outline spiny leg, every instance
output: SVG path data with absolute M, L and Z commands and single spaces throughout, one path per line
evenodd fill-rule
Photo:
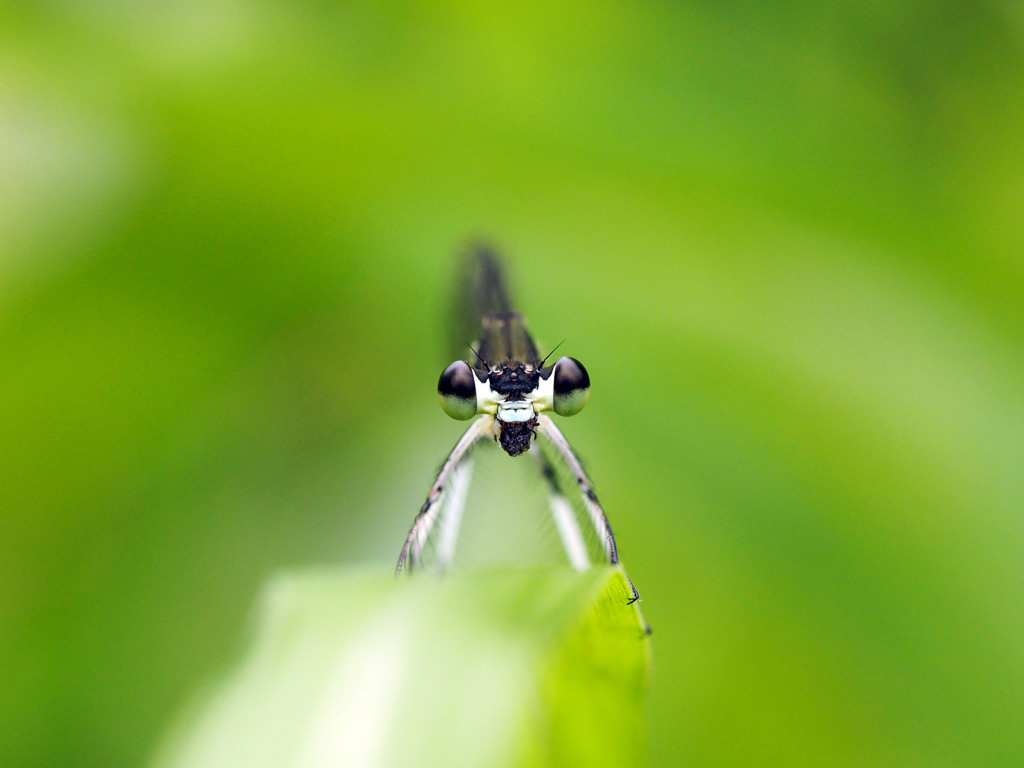
M 475 421 L 463 435 L 445 460 L 433 484 L 426 500 L 414 520 L 400 553 L 395 572 L 400 573 L 407 568 L 411 571 L 437 516 L 444 489 L 457 466 L 461 463 L 474 443 L 485 436 L 490 435 L 493 416 L 486 414 Z
M 598 500 L 592 484 L 568 442 L 549 417 L 544 414 L 539 414 L 537 431 L 556 448 L 572 473 L 581 493 L 586 508 L 602 544 L 610 565 L 618 564 L 617 547 L 610 524 Z
M 538 414 L 538 424 L 537 431 L 555 447 L 568 466 L 574 477 L 580 490 L 585 505 L 598 535 L 602 541 L 609 563 L 613 565 L 619 564 L 617 548 L 613 532 L 607 517 L 597 498 L 593 485 L 565 437 L 546 414 Z M 627 576 L 633 596 L 629 603 L 639 600 L 639 595 L 635 587 Z
M 549 495 L 549 504 L 567 556 L 573 568 L 579 571 L 587 570 L 590 566 L 590 561 L 576 516 L 569 502 L 559 489 L 555 467 L 539 448 L 534 453 L 540 466 L 541 471 L 548 485 Z
M 471 456 L 466 456 L 463 461 L 454 467 L 444 506 L 444 514 L 441 516 L 436 558 L 436 568 L 440 573 L 449 568 L 454 557 L 457 539 L 473 469 L 473 461 Z M 418 559 L 422 548 L 416 548 L 414 559 Z

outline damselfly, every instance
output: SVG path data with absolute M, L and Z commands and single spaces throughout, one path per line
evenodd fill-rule
M 547 413 L 570 416 L 579 412 L 588 401 L 590 381 L 585 367 L 576 359 L 564 356 L 547 366 L 550 354 L 542 360 L 521 316 L 511 308 L 498 260 L 487 247 L 476 247 L 468 264 L 472 273 L 465 298 L 482 322 L 478 343 L 469 362 L 458 360 L 447 367 L 439 378 L 438 393 L 443 410 L 455 420 L 475 419 L 445 460 L 409 532 L 399 556 L 396 571 L 411 570 L 419 560 L 432 530 L 443 514 L 436 555 L 438 568 L 445 569 L 451 562 L 469 484 L 471 448 L 486 438 L 498 443 L 510 457 L 525 454 L 538 439 L 544 439 L 570 470 L 591 523 L 601 541 L 604 555 L 611 565 L 620 563 L 614 535 L 588 475 L 569 444 Z M 554 464 L 538 449 L 541 473 L 547 484 L 550 507 L 570 564 L 581 571 L 591 564 L 573 508 L 560 489 Z M 640 598 L 631 582 L 632 603 Z

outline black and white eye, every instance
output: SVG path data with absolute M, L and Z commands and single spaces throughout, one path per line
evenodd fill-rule
M 573 358 L 565 356 L 559 359 L 554 366 L 553 377 L 553 406 L 556 413 L 563 416 L 570 416 L 579 412 L 585 405 L 589 396 L 590 381 L 587 371 L 581 363 Z
M 468 363 L 464 361 L 456 361 L 447 367 L 441 375 L 438 384 L 438 393 L 442 408 L 451 417 L 458 420 L 466 420 L 472 418 L 477 412 L 477 406 L 476 383 L 474 373 Z

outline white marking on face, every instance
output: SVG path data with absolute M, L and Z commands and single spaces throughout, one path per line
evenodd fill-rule
M 552 410 L 554 406 L 554 375 L 549 375 L 547 379 L 541 377 L 537 388 L 526 397 L 533 405 L 535 411 L 539 412 L 547 410 Z
M 474 381 L 476 386 L 477 408 L 478 413 L 488 413 L 494 415 L 497 411 L 498 405 L 504 398 L 491 390 L 489 380 L 482 381 L 474 374 Z
M 525 400 L 520 400 L 516 401 L 506 401 L 497 405 L 497 416 L 498 420 L 508 423 L 519 422 L 527 422 L 532 420 L 535 415 L 533 404 Z

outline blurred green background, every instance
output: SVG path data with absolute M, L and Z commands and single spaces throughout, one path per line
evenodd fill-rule
M 260 584 L 281 568 L 323 563 L 391 564 L 442 455 L 463 428 L 443 415 L 432 390 L 449 354 L 445 311 L 455 251 L 467 235 L 488 234 L 509 254 L 517 298 L 541 341 L 585 361 L 594 384 L 589 408 L 562 427 L 587 460 L 654 631 L 653 756 L 657 766 L 1004 766 L 1024 764 L 1024 144 L 1024 12 L 1019 2 L 657 3 L 518 4 L 505 10 L 446 2 L 389 5 L 215 0 L 209 3 L 50 2 L 0 6 L 0 764 L 11 766 L 132 766 L 146 759 L 167 722 L 199 684 L 231 657 Z

